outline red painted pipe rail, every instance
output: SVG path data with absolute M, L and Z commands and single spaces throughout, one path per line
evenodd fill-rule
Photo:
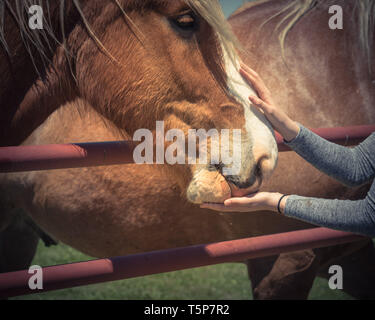
M 245 239 L 180 248 L 106 259 L 43 268 L 43 290 L 30 290 L 28 284 L 29 279 L 32 275 L 26 270 L 4 274 L 0 274 L 0 298 L 36 293 L 104 282 L 175 271 L 229 262 L 235 262 L 274 255 L 282 253 L 303 250 L 309 248 L 318 248 L 358 241 L 366 238 L 353 234 L 322 228 L 311 229 Z
M 109 165 L 133 163 L 133 152 L 135 144 L 131 142 L 121 141 L 117 142 L 87 143 L 60 145 L 34 146 L 10 147 L 0 148 L 0 173 L 28 171 L 33 171 L 59 169 L 89 167 L 105 165 Z M 332 142 L 349 146 L 358 144 L 375 131 L 375 125 L 368 125 L 366 126 L 361 126 L 325 129 L 314 129 L 313 131 L 328 140 Z M 277 134 L 277 140 L 280 152 L 290 150 L 283 142 L 281 136 Z
M 10 147 L 0 148 L 0 173 L 49 170 L 58 169 L 77 168 L 101 166 L 133 163 L 133 151 L 135 146 L 132 142 L 126 141 L 117 141 L 113 142 L 85 143 L 54 145 L 32 146 Z

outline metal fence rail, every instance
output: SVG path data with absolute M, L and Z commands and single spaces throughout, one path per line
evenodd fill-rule
M 133 159 L 132 152 L 135 146 L 134 142 L 120 141 L 113 142 L 85 143 L 59 145 L 33 146 L 10 147 L 0 148 L 0 173 L 28 171 L 33 171 L 57 169 L 89 167 L 120 164 L 133 163 Z M 348 145 L 354 145 L 358 143 L 375 131 L 375 125 L 361 126 L 327 129 L 314 129 L 313 131 L 328 140 L 339 144 Z M 280 152 L 291 150 L 284 144 L 281 136 L 277 133 L 277 140 Z
M 357 241 L 365 238 L 348 233 L 321 228 L 305 230 L 238 240 L 180 248 L 99 260 L 43 268 L 43 290 L 30 290 L 28 283 L 31 276 L 27 270 L 4 274 L 0 274 L 0 298 L 36 293 L 104 282 L 138 277 L 155 274 L 230 262 L 235 262 L 274 255 L 282 253 L 302 250 L 310 248 L 317 248 Z

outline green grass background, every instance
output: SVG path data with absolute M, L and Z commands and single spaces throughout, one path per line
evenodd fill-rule
M 246 266 L 242 264 L 225 264 L 150 276 L 81 287 L 13 298 L 13 300 L 35 299 L 40 300 L 92 300 L 96 299 L 107 300 L 167 300 L 171 299 L 182 300 L 247 300 L 252 298 Z M 41 241 L 32 264 L 45 266 L 91 260 L 91 258 L 63 244 L 47 249 Z M 335 300 L 353 299 L 350 296 L 340 291 L 329 289 L 327 280 L 317 278 L 308 299 Z

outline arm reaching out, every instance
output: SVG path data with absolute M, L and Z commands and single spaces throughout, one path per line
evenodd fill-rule
M 291 119 L 281 110 L 274 103 L 270 92 L 256 72 L 246 66 L 242 65 L 241 72 L 243 76 L 254 88 L 257 91 L 260 98 L 254 96 L 248 97 L 253 104 L 262 110 L 275 129 L 284 137 L 285 143 L 289 146 L 307 161 L 326 174 L 347 185 L 352 186 L 360 185 L 368 181 L 375 176 L 375 133 L 359 146 L 353 149 L 340 146 L 325 140 Z
M 320 137 L 302 126 L 300 126 L 301 130 L 297 137 L 289 143 L 285 143 L 290 147 L 307 161 L 313 165 L 319 170 L 348 186 L 356 186 L 361 185 L 371 180 L 375 175 L 375 133 L 373 134 L 357 147 L 353 148 L 344 147 L 330 142 Z
M 353 201 L 347 200 L 332 200 L 309 198 L 295 196 L 291 196 L 287 199 L 284 210 L 285 215 L 300 220 L 317 225 L 338 230 L 356 233 L 371 237 L 375 237 L 375 183 L 374 181 L 367 196 L 364 200 Z

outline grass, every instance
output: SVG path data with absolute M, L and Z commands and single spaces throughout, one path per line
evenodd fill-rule
M 225 264 L 151 276 L 68 289 L 14 298 L 13 300 L 93 300 L 97 299 L 106 300 L 200 300 L 247 300 L 252 299 L 249 280 L 247 274 L 246 266 L 242 264 Z M 63 244 L 52 248 L 47 248 L 40 242 L 33 264 L 45 266 L 90 260 L 91 258 Z M 317 278 L 312 289 L 309 299 L 336 300 L 351 299 L 350 296 L 340 291 L 333 291 L 329 289 L 327 280 Z

